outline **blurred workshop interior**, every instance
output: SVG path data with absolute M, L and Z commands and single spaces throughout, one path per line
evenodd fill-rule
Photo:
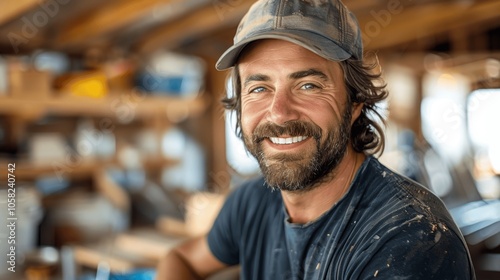
M 184 239 L 206 233 L 228 193 L 242 181 L 259 174 L 258 165 L 245 151 L 241 142 L 234 134 L 234 118 L 222 108 L 220 101 L 226 91 L 227 73 L 215 71 L 214 65 L 218 58 L 231 44 L 238 22 L 254 1 L 244 0 L 16 0 L 0 0 L 0 220 L 8 221 L 8 187 L 16 185 L 16 273 L 9 272 L 9 227 L 0 227 L 0 279 L 103 279 L 99 275 L 153 273 L 159 257 Z M 425 185 L 442 198 L 465 236 L 474 261 L 478 279 L 500 279 L 500 63 L 500 1 L 494 0 L 343 0 L 356 15 L 363 33 L 365 51 L 377 54 L 390 92 L 389 100 L 380 106 L 380 112 L 386 117 L 387 147 L 380 160 L 390 167 Z M 227 279 L 231 276 L 217 276 L 212 279 Z

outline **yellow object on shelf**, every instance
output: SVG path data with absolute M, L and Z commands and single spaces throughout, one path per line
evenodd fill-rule
M 72 76 L 63 87 L 63 91 L 69 92 L 73 95 L 78 96 L 83 96 L 95 98 L 102 98 L 106 96 L 109 91 L 107 83 L 107 78 L 105 74 L 101 72 L 90 72 L 88 73 L 80 74 Z

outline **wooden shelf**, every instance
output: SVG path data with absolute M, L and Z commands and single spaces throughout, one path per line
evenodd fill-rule
M 16 94 L 11 96 L 0 96 L 0 114 L 24 117 L 31 119 L 43 116 L 47 114 L 62 116 L 75 116 L 106 117 L 131 120 L 136 119 L 158 117 L 175 123 L 200 114 L 206 109 L 209 103 L 209 99 L 200 94 L 198 97 L 188 98 L 164 96 L 144 96 L 129 94 L 114 95 L 104 98 L 96 98 L 68 96 L 42 97 Z
M 78 179 L 91 177 L 95 172 L 114 165 L 119 166 L 117 162 L 113 160 L 83 160 L 70 165 L 56 162 L 53 164 L 35 164 L 25 160 L 12 160 L 7 162 L 6 160 L 0 160 L 0 166 L 7 166 L 8 163 L 16 163 L 16 168 L 14 172 L 17 182 L 33 180 L 40 177 L 49 176 L 64 176 L 65 178 Z M 163 158 L 151 158 L 143 160 L 142 165 L 145 170 L 149 170 L 155 168 L 160 168 L 172 165 L 177 163 L 177 161 Z M 5 181 L 7 177 L 6 172 L 0 172 L 0 180 Z
M 142 268 L 146 267 L 153 268 L 157 266 L 159 259 L 167 253 L 174 247 L 185 240 L 185 238 L 165 235 L 152 228 L 133 228 L 126 232 L 111 236 L 92 244 L 81 245 L 73 246 L 76 264 L 96 269 L 99 264 L 103 261 L 107 261 L 112 272 L 126 272 L 136 268 Z
M 64 168 L 59 170 L 57 164 L 53 165 L 48 164 L 44 165 L 35 164 L 28 162 L 18 162 L 15 160 L 9 161 L 9 163 L 16 163 L 16 168 L 13 173 L 16 177 L 16 181 L 31 180 L 43 176 L 56 176 L 57 172 L 64 173 L 64 175 L 73 178 L 81 178 L 86 177 L 91 175 L 98 166 L 103 166 L 103 164 L 93 161 L 82 162 L 78 164 L 75 164 L 74 168 Z M 4 180 L 6 175 L 3 171 L 0 175 L 0 179 Z M 6 166 L 7 162 L 6 162 L 1 165 Z
M 135 119 L 145 119 L 154 125 L 160 123 L 173 124 L 201 114 L 206 110 L 209 104 L 209 99 L 201 93 L 196 97 L 188 98 L 167 96 L 123 94 L 112 93 L 106 98 L 79 97 L 60 94 L 56 96 L 30 96 L 25 93 L 18 93 L 8 96 L 0 96 L 0 115 L 5 115 L 27 121 L 35 121 L 46 115 L 65 117 L 75 116 L 92 117 L 103 117 L 115 119 L 127 123 Z M 116 159 L 110 160 L 85 160 L 67 163 L 49 162 L 41 164 L 35 164 L 25 159 L 9 161 L 17 164 L 15 173 L 18 180 L 32 180 L 44 176 L 56 176 L 60 174 L 73 179 L 88 178 L 97 170 L 113 165 L 119 165 Z M 144 160 L 141 165 L 147 170 L 173 165 L 174 161 L 158 157 Z M 4 180 L 7 175 L 0 171 L 0 179 Z M 8 161 L 0 159 L 0 163 L 6 165 Z

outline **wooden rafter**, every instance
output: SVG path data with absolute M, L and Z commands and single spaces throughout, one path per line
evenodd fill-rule
M 420 6 L 413 6 L 407 9 L 403 8 L 400 14 L 391 15 L 390 21 L 385 25 L 372 16 L 365 17 L 360 19 L 360 25 L 362 30 L 366 49 L 380 49 L 398 45 L 414 41 L 418 39 L 436 35 L 484 22 L 492 22 L 500 20 L 500 1 L 488 1 L 486 2 L 480 2 L 468 5 L 460 2 L 452 4 L 431 4 Z
M 19 46 L 28 51 L 42 47 L 77 53 L 94 46 L 126 45 L 141 53 L 148 53 L 160 48 L 173 49 L 186 46 L 185 42 L 196 42 L 210 34 L 216 34 L 220 31 L 235 27 L 241 18 L 255 0 L 189 0 L 122 0 L 104 1 L 92 0 L 94 4 L 85 6 L 73 1 L 64 6 L 64 11 L 51 18 L 48 24 L 39 28 L 39 34 Z M 382 49 L 395 47 L 422 39 L 431 38 L 444 34 L 451 34 L 445 39 L 453 41 L 454 49 L 469 48 L 467 32 L 483 32 L 474 28 L 480 27 L 483 31 L 500 23 L 500 0 L 461 1 L 451 0 L 393 1 L 344 0 L 357 16 L 364 36 L 366 49 Z M 0 52 L 12 52 L 12 43 L 6 35 L 10 32 L 20 35 L 24 22 L 19 20 L 13 21 L 25 16 L 31 19 L 38 11 L 43 11 L 43 5 L 56 0 L 0 0 L 0 36 Z M 399 13 L 392 14 L 389 23 L 380 23 L 374 14 L 388 12 L 389 3 L 399 3 L 403 10 Z M 167 11 L 163 16 L 153 17 L 157 10 Z
M 59 35 L 58 40 L 58 44 L 65 46 L 79 44 L 83 42 L 98 38 L 111 33 L 129 25 L 136 23 L 145 17 L 155 9 L 161 6 L 180 4 L 183 0 L 127 0 L 125 1 L 112 2 L 108 4 L 104 4 L 101 8 L 80 18 L 74 22 L 69 24 L 67 28 L 63 29 Z
M 373 8 L 380 5 L 380 3 L 376 1 L 370 0 L 344 0 L 343 2 L 348 8 L 350 10 L 353 12 L 356 12 L 362 10 Z
M 28 11 L 36 7 L 41 1 L 37 0 L 18 0 L 14 1 L 10 0 L 0 0 L 0 7 L 1 11 L 0 16 L 0 26 L 22 15 Z
M 147 53 L 160 48 L 174 48 L 183 42 L 191 38 L 195 38 L 200 37 L 204 34 L 232 25 L 237 25 L 238 22 L 248 10 L 255 1 L 247 0 L 238 1 L 237 5 L 225 4 L 225 1 L 214 1 L 212 5 L 207 5 L 169 24 L 151 32 L 146 35 L 136 44 L 135 49 L 141 53 Z M 226 2 L 231 3 L 231 1 Z

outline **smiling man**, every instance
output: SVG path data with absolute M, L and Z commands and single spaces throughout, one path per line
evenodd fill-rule
M 362 107 L 359 103 L 354 106 L 348 99 L 341 68 L 337 62 L 327 60 L 298 45 L 282 40 L 268 39 L 249 45 L 240 57 L 238 65 L 242 82 L 241 101 L 242 125 L 245 147 L 257 158 L 268 185 L 281 190 L 290 192 L 312 190 L 320 183 L 333 178 L 332 170 L 345 158 L 344 167 L 357 161 L 359 165 L 363 160 L 364 154 L 354 152 L 352 148 L 348 146 L 350 128 L 353 122 L 359 115 Z M 344 158 L 348 147 L 351 149 Z M 327 188 L 335 191 L 339 188 Z
M 373 279 L 475 279 L 474 272 L 464 239 L 442 202 L 424 187 L 384 167 L 373 155 L 383 151 L 384 133 L 377 120 L 376 103 L 386 98 L 387 94 L 380 82 L 380 74 L 373 71 L 377 66 L 364 64 L 360 30 L 355 18 L 340 1 L 277 1 L 258 1 L 241 21 L 233 45 L 222 55 L 217 64 L 218 70 L 232 68 L 234 95 L 223 100 L 227 109 L 236 111 L 238 122 L 237 132 L 242 138 L 248 151 L 259 161 L 263 176 L 238 187 L 228 198 L 208 236 L 191 240 L 171 251 L 159 265 L 157 279 L 201 279 L 232 265 L 241 265 L 240 279 Z

